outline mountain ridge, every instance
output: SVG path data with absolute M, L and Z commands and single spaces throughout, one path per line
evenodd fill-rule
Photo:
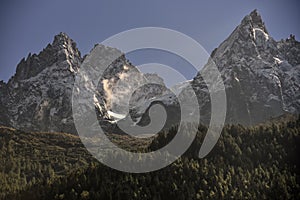
M 300 107 L 299 102 L 299 96 L 296 91 L 299 90 L 299 71 L 296 66 L 300 64 L 299 59 L 300 55 L 300 43 L 295 40 L 294 36 L 288 39 L 277 42 L 269 35 L 266 27 L 259 13 L 255 10 L 243 18 L 240 25 L 215 49 L 211 55 L 211 60 L 213 60 L 222 75 L 226 90 L 228 106 L 226 123 L 239 123 L 245 125 L 250 125 L 260 123 L 269 119 L 283 114 L 286 112 L 299 113 Z M 194 89 L 199 92 L 206 101 L 209 98 L 206 90 L 201 90 L 205 87 L 200 72 L 193 80 Z M 280 51 L 289 45 L 291 40 L 294 41 L 293 46 L 288 49 L 293 49 L 293 54 L 289 50 L 285 54 Z M 297 73 L 289 73 L 281 69 L 287 65 Z M 201 105 L 203 109 L 209 110 L 209 105 Z M 210 60 L 203 70 L 211 65 Z M 290 91 L 293 85 L 295 88 Z M 288 80 L 293 78 L 293 82 Z M 290 61 L 293 65 L 289 64 Z M 281 48 L 277 47 L 281 45 Z
M 300 86 L 300 44 L 293 35 L 284 40 L 276 41 L 270 36 L 260 14 L 255 10 L 242 19 L 240 24 L 211 54 L 211 58 L 203 68 L 204 71 L 214 62 L 222 75 L 227 95 L 227 111 L 226 123 L 249 125 L 257 124 L 286 113 L 300 113 L 300 97 L 298 93 Z M 7 83 L 0 82 L 0 124 L 31 131 L 58 131 L 76 133 L 73 121 L 71 105 L 72 90 L 76 74 L 86 56 L 82 57 L 80 52 L 77 48 L 75 42 L 64 33 L 59 33 L 50 44 L 38 54 L 31 54 L 21 60 L 17 67 L 15 75 L 11 77 Z M 134 88 L 129 85 L 136 85 L 157 80 L 162 81 L 156 76 L 145 76 L 126 59 L 125 55 L 120 52 L 121 56 L 108 69 L 98 86 L 97 95 L 96 110 L 101 120 L 109 126 L 114 119 L 107 111 L 122 111 L 127 99 L 126 95 Z M 135 93 L 135 101 L 131 102 L 134 111 L 129 114 L 138 113 L 138 116 L 130 116 L 136 119 L 156 101 L 160 101 L 167 105 L 165 109 L 178 107 L 178 102 L 173 94 L 166 88 L 146 89 L 144 88 Z M 199 72 L 190 83 L 198 98 L 201 112 L 202 123 L 208 124 L 210 120 L 210 99 L 206 85 Z M 100 46 L 104 52 L 114 52 L 113 48 Z M 189 91 L 179 85 L 182 95 L 189 95 Z M 122 87 L 114 88 L 118 81 L 122 83 Z M 117 98 L 111 98 L 113 93 Z

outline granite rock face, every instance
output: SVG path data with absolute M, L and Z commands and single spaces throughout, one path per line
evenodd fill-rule
M 75 134 L 76 131 L 73 120 L 72 105 L 72 93 L 76 75 L 79 71 L 83 60 L 89 56 L 82 57 L 76 46 L 76 43 L 64 33 L 60 33 L 54 37 L 54 41 L 50 44 L 38 54 L 29 54 L 27 58 L 23 58 L 18 65 L 14 76 L 6 83 L 0 81 L 0 125 L 5 125 L 28 131 L 66 132 Z M 113 128 L 114 124 L 114 111 L 118 114 L 124 114 L 124 107 L 129 98 L 128 96 L 134 88 L 143 83 L 149 82 L 150 79 L 162 80 L 153 75 L 144 76 L 141 72 L 126 59 L 124 54 L 116 49 L 99 44 L 94 46 L 101 50 L 102 54 L 118 55 L 117 59 L 112 62 L 104 72 L 95 90 L 94 107 L 100 123 L 108 128 Z M 88 84 L 79 88 L 88 91 L 94 89 Z M 135 98 L 140 100 L 144 94 L 135 94 Z M 156 89 L 153 94 L 147 98 L 157 95 L 155 92 L 162 92 Z M 87 110 L 82 110 L 82 113 L 87 112 Z M 133 105 L 137 104 L 133 101 Z
M 45 49 L 38 54 L 29 55 L 26 59 L 22 59 L 18 65 L 16 70 L 16 74 L 6 83 L 1 82 L 0 89 L 0 108 L 1 124 L 14 127 L 22 130 L 35 131 L 62 132 L 77 133 L 73 123 L 72 110 L 72 93 L 75 77 L 83 60 L 78 49 L 76 47 L 76 43 L 63 32 L 55 36 L 53 43 L 48 45 Z M 97 100 L 97 107 L 95 103 L 95 108 L 102 118 L 109 118 L 105 109 L 106 105 L 103 96 Z M 123 64 L 127 64 L 127 60 L 123 57 L 118 60 L 110 67 L 118 71 L 123 70 Z M 103 89 L 98 92 L 104 94 Z
M 1 101 L 7 111 L 8 119 L 8 125 L 20 129 L 34 131 L 55 131 L 74 132 L 74 127 L 72 126 L 71 107 L 70 105 L 71 101 L 72 86 L 74 81 L 74 77 L 81 63 L 82 59 L 80 53 L 76 47 L 76 45 L 65 33 L 61 33 L 55 37 L 53 43 L 48 45 L 43 51 L 38 54 L 29 54 L 26 59 L 23 58 L 16 68 L 16 73 L 8 82 L 4 87 L 6 91 L 5 95 L 1 96 Z M 3 90 L 1 87 L 1 94 Z
M 286 113 L 300 113 L 300 44 L 293 35 L 284 40 L 276 41 L 270 36 L 259 13 L 255 10 L 242 20 L 240 24 L 224 42 L 212 52 L 211 57 L 202 70 L 208 70 L 214 62 L 221 73 L 227 96 L 227 112 L 226 123 L 249 125 L 260 123 Z M 53 43 L 49 45 L 38 54 L 30 54 L 19 63 L 15 75 L 6 83 L 0 81 L 0 124 L 30 131 L 52 131 L 76 133 L 72 112 L 72 94 L 75 78 L 83 61 L 87 56 L 82 57 L 79 51 L 76 47 L 76 43 L 63 32 L 54 37 Z M 107 69 L 98 84 L 95 93 L 94 104 L 100 123 L 107 125 L 107 130 L 115 128 L 117 120 L 130 117 L 136 125 L 146 125 L 150 120 L 147 114 L 150 107 L 156 104 L 163 105 L 171 117 L 170 123 L 180 121 L 180 106 L 174 93 L 189 97 L 191 91 L 196 93 L 200 107 L 201 121 L 205 124 L 209 124 L 211 107 L 209 93 L 206 85 L 199 72 L 193 80 L 175 86 L 170 90 L 164 84 L 162 78 L 155 74 L 143 74 L 127 60 L 124 54 L 116 49 L 99 45 L 97 46 L 103 54 L 116 54 L 120 55 Z M 195 107 L 191 106 L 188 116 L 192 116 Z M 191 84 L 193 91 L 188 90 L 186 84 Z M 83 90 L 90 90 L 88 84 Z
M 259 13 L 255 9 L 241 21 L 241 23 L 225 41 L 216 49 L 212 53 L 211 58 L 215 63 L 221 73 L 225 86 L 227 98 L 227 113 L 226 122 L 234 124 L 238 123 L 246 125 L 256 124 L 284 114 L 285 112 L 296 113 L 300 113 L 300 98 L 299 94 L 300 84 L 300 43 L 291 35 L 289 39 L 279 41 L 275 41 L 269 34 L 265 26 Z M 191 82 L 199 98 L 200 106 L 205 116 L 206 124 L 209 120 L 210 102 L 206 87 L 199 73 Z M 210 67 L 210 62 L 208 62 L 203 70 Z
M 287 113 L 300 114 L 300 43 L 296 41 L 295 36 L 291 35 L 288 39 L 276 41 L 271 37 L 259 13 L 255 10 L 247 15 L 225 41 L 220 44 L 220 46 L 213 51 L 210 58 L 205 66 L 203 67 L 202 72 L 209 71 L 212 65 L 216 65 L 222 77 L 224 83 L 227 99 L 227 110 L 226 123 L 233 124 L 254 125 L 271 119 Z M 211 117 L 211 101 L 207 86 L 200 72 L 191 81 L 180 83 L 173 88 L 188 99 L 193 91 L 197 96 L 200 109 L 200 121 L 204 124 L 209 124 Z M 167 95 L 161 101 L 169 108 L 174 110 L 174 106 L 179 104 L 176 98 L 168 98 L 171 96 Z M 216 94 L 220 88 L 214 87 L 214 77 L 212 74 L 211 79 L 214 90 Z M 195 107 L 191 101 L 190 115 L 192 115 Z M 187 83 L 191 85 L 193 89 L 186 87 Z M 170 99 L 172 101 L 165 102 Z M 149 101 L 146 105 L 150 105 Z M 157 101 L 158 99 L 152 100 Z

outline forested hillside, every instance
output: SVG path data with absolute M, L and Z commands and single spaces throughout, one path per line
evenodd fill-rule
M 231 125 L 224 128 L 221 137 L 212 152 L 205 159 L 198 159 L 197 155 L 206 131 L 204 126 L 199 127 L 198 135 L 190 149 L 177 161 L 164 169 L 154 172 L 142 174 L 130 174 L 113 170 L 93 160 L 82 150 L 74 148 L 74 162 L 70 162 L 72 155 L 65 146 L 63 150 L 57 147 L 69 144 L 72 148 L 77 145 L 78 140 L 72 140 L 73 136 L 64 137 L 64 145 L 60 145 L 61 141 L 53 144 L 53 149 L 50 151 L 47 145 L 48 158 L 41 148 L 36 148 L 35 142 L 41 143 L 42 139 L 28 144 L 19 144 L 32 148 L 31 152 L 25 148 L 16 148 L 16 145 L 12 145 L 16 140 L 11 138 L 25 137 L 25 134 L 17 135 L 8 138 L 5 133 L 1 133 L 1 155 L 4 159 L 5 166 L 11 166 L 6 163 L 11 162 L 14 167 L 1 167 L 1 177 L 5 177 L 6 182 L 1 183 L 7 187 L 1 189 L 11 194 L 15 191 L 20 191 L 7 197 L 11 199 L 121 199 L 226 199 L 300 199 L 300 176 L 298 155 L 300 151 L 300 118 L 291 121 L 246 128 L 238 125 Z M 150 151 L 166 144 L 177 130 L 174 128 L 169 131 L 160 134 L 149 146 Z M 17 188 L 12 184 L 6 183 L 10 176 L 19 176 L 14 181 L 20 181 L 17 185 L 21 185 L 22 181 L 27 182 L 27 188 Z M 64 166 L 62 170 L 68 170 L 72 164 L 74 170 L 59 177 L 57 167 Z M 47 166 L 42 164 L 43 160 L 48 160 L 50 167 L 41 170 L 39 166 Z M 32 181 L 42 176 L 51 177 L 42 182 Z M 30 179 L 23 176 L 30 169 L 32 173 Z M 54 176 L 45 175 L 56 171 Z M 57 135 L 44 134 L 51 138 Z M 8 150 L 11 145 L 13 149 Z M 10 160 L 18 160 L 13 162 Z
M 55 181 L 59 178 L 65 179 L 68 175 L 77 170 L 84 170 L 92 163 L 97 163 L 97 161 L 90 155 L 81 142 L 79 137 L 70 134 L 62 133 L 25 132 L 11 128 L 0 126 L 0 199 L 14 199 L 14 194 L 31 189 L 38 185 L 47 185 Z M 111 134 L 110 139 L 122 148 L 132 150 L 139 150 L 143 149 L 149 145 L 150 140 L 137 141 L 124 135 Z

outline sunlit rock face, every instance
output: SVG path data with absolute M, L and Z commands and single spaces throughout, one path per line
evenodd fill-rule
M 294 35 L 287 39 L 276 42 L 269 34 L 258 12 L 254 10 L 241 21 L 241 23 L 233 32 L 218 48 L 213 51 L 211 57 L 217 66 L 222 75 L 226 90 L 227 98 L 227 115 L 226 122 L 235 124 L 238 123 L 246 125 L 256 124 L 268 120 L 273 117 L 279 116 L 286 112 L 295 113 L 299 113 L 300 109 L 300 98 L 299 94 L 300 78 L 300 72 L 299 68 L 300 60 L 300 43 L 295 40 Z M 209 122 L 210 100 L 200 73 L 193 79 L 192 83 L 198 95 L 201 108 L 204 112 L 204 121 Z M 210 67 L 210 62 L 203 69 Z
M 207 71 L 215 64 L 220 72 L 224 83 L 227 97 L 227 110 L 226 123 L 235 124 L 251 125 L 261 123 L 286 113 L 300 113 L 300 95 L 299 91 L 300 87 L 300 44 L 292 34 L 287 40 L 275 41 L 270 35 L 259 13 L 255 10 L 247 15 L 225 41 L 220 44 L 220 46 L 213 51 L 210 59 L 204 67 L 202 72 Z M 176 85 L 174 88 L 180 91 L 182 95 L 188 98 L 195 92 L 198 98 L 200 109 L 200 119 L 202 123 L 209 124 L 211 117 L 211 102 L 207 86 L 199 72 L 196 77 L 191 81 Z M 179 103 L 176 101 L 172 101 L 165 105 L 174 105 Z M 193 114 L 193 110 L 196 106 L 191 103 L 190 113 Z M 185 87 L 188 83 L 192 85 L 193 89 Z M 213 85 L 214 77 L 212 74 L 211 79 Z M 217 92 L 219 88 L 215 88 L 213 92 Z M 169 98 L 166 95 L 165 101 Z
M 82 57 L 76 46 L 76 43 L 64 33 L 60 33 L 54 37 L 54 41 L 50 44 L 38 54 L 29 54 L 27 58 L 23 58 L 17 67 L 15 75 L 6 83 L 0 81 L 0 124 L 30 131 L 50 131 L 76 133 L 76 131 L 73 120 L 72 105 L 72 95 L 75 78 L 83 61 L 87 56 Z M 92 91 L 95 95 L 94 102 L 95 111 L 101 124 L 110 128 L 109 123 L 114 122 L 114 117 L 109 114 L 126 115 L 129 111 L 128 106 L 131 93 L 142 84 L 147 82 L 151 76 L 147 78 L 134 66 L 131 64 L 119 50 L 101 45 L 96 46 L 101 49 L 102 54 L 108 54 L 111 56 L 118 55 L 116 60 L 111 63 L 99 79 L 99 83 L 96 90 L 89 84 L 81 86 L 77 88 L 82 90 L 88 92 Z M 135 94 L 136 100 L 131 100 L 133 108 L 142 98 L 147 99 L 147 97 L 142 97 L 145 93 Z M 161 90 L 155 90 L 148 98 L 156 95 L 155 91 L 161 93 Z M 88 112 L 82 109 L 82 113 Z M 89 83 L 93 83 L 90 79 Z
M 48 45 L 43 51 L 38 54 L 29 54 L 27 58 L 23 58 L 17 67 L 16 74 L 5 85 L 6 95 L 1 96 L 1 100 L 7 111 L 8 119 L 6 124 L 23 130 L 40 131 L 58 131 L 73 132 L 74 128 L 72 125 L 71 109 L 70 104 L 71 100 L 72 86 L 74 81 L 74 77 L 81 63 L 82 59 L 75 43 L 64 33 L 55 36 L 53 43 Z
M 202 70 L 209 70 L 213 60 L 220 72 L 225 86 L 227 97 L 227 112 L 226 123 L 249 125 L 260 123 L 286 113 L 300 113 L 300 107 L 300 44 L 293 35 L 284 40 L 276 41 L 271 37 L 259 13 L 255 10 L 245 17 L 229 37 L 212 52 L 211 58 Z M 0 82 L 0 124 L 30 131 L 56 131 L 77 133 L 73 122 L 72 103 L 72 95 L 75 78 L 83 61 L 87 56 L 82 57 L 74 41 L 64 33 L 60 33 L 55 37 L 53 42 L 38 54 L 30 54 L 19 63 L 15 74 L 7 83 Z M 134 124 L 143 126 L 150 122 L 148 114 L 149 108 L 156 104 L 163 105 L 169 116 L 169 124 L 180 122 L 180 106 L 176 94 L 182 97 L 190 97 L 192 93 L 196 93 L 200 107 L 200 121 L 205 124 L 209 124 L 211 107 L 209 95 L 206 84 L 203 80 L 200 73 L 192 80 L 177 85 L 170 89 L 165 86 L 162 78 L 155 74 L 143 74 L 127 60 L 124 54 L 116 49 L 104 46 L 98 45 L 103 55 L 111 56 L 118 55 L 116 60 L 110 64 L 99 81 L 94 94 L 94 110 L 98 117 L 100 124 L 106 126 L 106 130 L 115 130 L 117 121 L 130 117 Z M 196 106 L 191 102 L 187 114 L 192 117 Z M 77 89 L 84 91 L 90 91 L 95 89 L 88 84 Z M 185 86 L 192 85 L 193 90 Z M 82 110 L 83 113 L 88 111 Z
M 61 33 L 56 35 L 52 44 L 50 44 L 38 54 L 29 54 L 27 58 L 23 58 L 17 67 L 15 75 L 5 84 L 0 88 L 1 94 L 5 91 L 1 97 L 1 101 L 7 111 L 8 119 L 3 124 L 24 130 L 37 131 L 58 131 L 75 133 L 75 128 L 73 124 L 71 104 L 72 91 L 76 73 L 77 73 L 82 61 L 80 53 L 76 47 L 76 43 L 65 34 Z M 2 117 L 5 113 L 1 113 Z

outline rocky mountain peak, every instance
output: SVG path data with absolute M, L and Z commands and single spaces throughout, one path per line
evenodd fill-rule
M 239 27 L 241 28 L 245 28 L 250 30 L 250 31 L 254 29 L 259 29 L 268 34 L 268 32 L 264 23 L 261 16 L 257 10 L 255 8 L 250 14 L 245 16 L 241 22 L 241 23 Z
M 66 33 L 62 32 L 58 33 L 58 34 L 54 36 L 54 40 L 53 43 L 62 43 L 60 42 L 64 43 L 62 42 L 67 42 L 72 40 Z
M 76 72 L 82 60 L 81 55 L 79 51 L 76 46 L 76 44 L 67 34 L 63 33 L 59 33 L 59 34 L 55 36 L 52 44 L 48 44 L 46 48 L 41 51 L 38 55 L 29 53 L 26 59 L 24 57 L 17 66 L 16 73 L 14 77 L 9 81 L 11 82 L 24 80 L 28 79 L 37 75 L 45 69 L 54 65 L 56 65 L 60 68 L 65 68 L 72 72 Z
M 300 45 L 292 34 L 289 39 L 276 42 L 268 33 L 261 17 L 256 9 L 244 18 L 233 32 L 212 54 L 212 58 L 204 67 L 203 71 L 209 69 L 213 59 L 222 76 L 226 91 L 227 99 L 227 114 L 226 123 L 250 125 L 260 123 L 287 112 L 294 113 L 299 113 L 300 107 L 299 95 L 300 81 L 299 77 L 300 57 Z M 0 119 L 0 123 L 26 130 L 76 132 L 73 122 L 71 100 L 75 76 L 83 59 L 73 40 L 66 33 L 59 33 L 50 44 L 38 54 L 29 54 L 27 58 L 23 58 L 17 68 L 16 75 L 6 84 L 0 81 Z M 148 83 L 163 83 L 163 79 L 155 74 L 143 74 L 127 60 L 124 54 L 116 49 L 102 45 L 98 45 L 93 48 L 106 59 L 115 58 L 115 54 L 120 55 L 105 71 L 96 91 L 88 84 L 78 91 L 93 91 L 96 95 L 95 105 L 100 121 L 108 127 L 127 114 L 124 110 L 128 112 L 128 97 L 130 101 L 129 107 L 131 118 L 138 121 L 154 102 L 162 102 L 170 110 L 169 114 L 176 117 L 178 113 L 178 102 L 172 92 L 163 86 Z M 210 117 L 210 95 L 200 73 L 190 82 L 194 90 L 185 89 L 187 82 L 178 86 L 181 94 L 187 97 L 195 91 L 199 101 L 203 123 L 209 123 Z M 193 113 L 195 107 L 191 105 L 189 114 Z M 88 59 L 89 55 L 84 58 Z
M 260 15 L 255 9 L 249 15 L 245 16 L 241 23 L 219 47 L 213 51 L 212 58 L 222 75 L 225 86 L 227 98 L 227 114 L 226 123 L 238 123 L 248 125 L 260 123 L 268 119 L 281 115 L 286 112 L 295 113 L 299 113 L 300 104 L 299 103 L 299 96 L 296 91 L 299 91 L 300 81 L 299 77 L 300 49 L 300 44 L 292 34 L 288 39 L 277 42 L 270 36 Z M 204 91 L 205 85 L 202 80 L 200 73 L 193 80 L 193 84 L 198 94 L 200 99 L 204 102 L 201 106 L 205 113 L 209 113 L 209 105 L 205 101 L 209 102 L 209 95 Z M 210 63 L 208 62 L 204 69 L 209 69 Z
M 259 28 L 263 30 L 264 32 L 268 34 L 268 32 L 264 23 L 261 17 L 261 16 L 256 9 L 255 10 L 251 12 L 249 16 L 250 16 L 253 28 Z
M 38 54 L 30 54 L 18 64 L 16 73 L 7 84 L 0 82 L 0 124 L 17 128 L 24 130 L 37 131 L 55 131 L 73 133 L 77 133 L 73 122 L 72 103 L 72 94 L 74 85 L 75 77 L 83 60 L 80 55 L 80 51 L 76 48 L 76 44 L 66 33 L 59 33 L 50 44 Z M 111 122 L 113 113 L 122 114 L 125 103 L 130 96 L 128 95 L 136 87 L 144 83 L 146 79 L 140 71 L 128 61 L 123 53 L 117 49 L 98 44 L 93 49 L 97 54 L 102 55 L 97 62 L 101 64 L 106 59 L 110 61 L 115 59 L 106 69 L 103 73 L 101 79 L 98 83 L 96 92 L 91 81 L 87 84 L 82 84 L 78 89 L 85 98 L 87 92 L 91 91 L 95 93 L 94 103 L 96 112 L 101 124 L 108 127 L 113 126 Z M 140 100 L 144 95 L 146 100 L 157 94 L 163 93 L 166 89 L 154 86 L 147 90 L 143 90 L 135 97 Z M 96 64 L 94 70 L 98 71 L 103 69 Z M 159 79 L 158 76 L 147 77 L 150 79 Z M 88 107 L 82 110 L 83 113 L 87 111 Z M 146 96 L 150 89 L 151 95 Z M 90 59 L 88 54 L 84 59 Z M 114 111 L 109 113 L 108 111 Z
M 66 49 L 71 48 L 78 51 L 76 43 L 65 33 L 64 32 L 60 32 L 60 33 L 54 36 L 54 41 L 53 39 L 52 45 L 53 47 L 57 47 L 62 49 Z
M 0 113 L 7 113 L 6 117 L 1 120 L 3 124 L 26 130 L 62 131 L 73 132 L 71 109 L 71 97 L 74 78 L 81 64 L 82 60 L 80 53 L 76 46 L 76 43 L 64 33 L 60 33 L 54 37 L 52 44 L 48 44 L 39 54 L 30 54 L 25 58 L 23 58 L 17 66 L 16 72 L 6 85 L 0 84 Z
M 221 43 L 219 47 L 214 50 L 211 55 L 211 56 L 217 64 L 218 62 L 223 63 L 219 66 L 225 66 L 229 67 L 227 63 L 231 63 L 247 61 L 252 58 L 265 58 L 273 63 L 273 56 L 270 57 L 271 54 L 278 54 L 276 46 L 276 41 L 270 36 L 262 19 L 260 15 L 256 9 L 249 14 L 244 17 L 241 22 L 225 41 Z

